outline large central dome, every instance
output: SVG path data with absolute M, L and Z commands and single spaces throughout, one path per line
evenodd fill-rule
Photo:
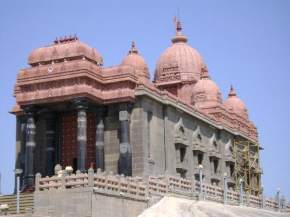
M 196 50 L 187 44 L 187 38 L 182 34 L 181 29 L 182 31 L 181 23 L 177 20 L 176 30 L 176 34 L 174 38 L 173 36 L 172 42 L 172 46 L 166 49 L 161 55 L 157 63 L 155 75 L 155 83 L 164 83 L 180 81 L 196 81 L 200 79 L 202 64 L 203 66 L 203 62 L 201 57 L 197 50 Z

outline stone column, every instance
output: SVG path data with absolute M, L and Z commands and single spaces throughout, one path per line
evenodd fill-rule
M 15 169 L 22 169 L 24 172 L 25 166 L 25 153 L 26 141 L 25 143 L 26 137 L 26 119 L 23 117 L 25 116 L 16 115 L 16 154 Z M 20 179 L 20 189 L 22 189 L 23 185 L 23 178 L 24 174 L 22 173 L 19 175 Z M 16 187 L 17 175 L 15 175 L 15 181 L 14 190 L 14 194 L 16 194 Z M 1 195 L 1 190 L 0 193 Z
M 56 127 L 56 123 L 55 125 L 56 120 L 55 119 L 55 115 L 52 113 L 48 113 L 46 116 L 46 159 L 46 172 L 48 176 L 50 176 L 54 175 L 54 169 L 56 161 L 56 149 L 55 151 L 56 145 L 56 141 L 55 137 L 56 131 L 55 133 Z
M 118 172 L 119 174 L 123 174 L 126 176 L 132 176 L 132 154 L 130 142 L 130 138 L 129 131 L 130 131 L 129 126 L 129 111 L 128 104 L 121 104 L 119 108 L 119 112 L 120 130 L 119 138 L 120 140 L 120 151 L 118 163 Z
M 26 117 L 22 117 L 21 124 L 21 133 L 20 137 L 21 145 L 21 151 L 20 164 L 20 168 L 23 169 L 23 173 L 20 176 L 20 189 L 23 189 L 24 185 L 24 180 L 25 172 L 24 174 L 25 168 L 25 157 L 26 141 L 26 123 L 27 125 L 25 118 Z
M 105 168 L 104 155 L 104 129 L 103 114 L 104 116 L 103 108 L 99 108 L 98 110 L 97 108 L 96 133 L 96 157 L 95 161 L 96 165 L 96 169 L 98 169 L 100 168 L 103 172 Z
M 81 99 L 80 99 L 75 100 L 75 101 L 77 112 L 77 170 L 80 170 L 81 172 L 85 172 L 86 168 L 85 166 L 86 164 L 86 156 L 87 136 L 87 115 L 86 111 L 88 107 L 87 108 L 87 103 L 85 100 Z
M 34 114 L 34 112 L 30 110 L 28 111 L 26 111 L 27 116 L 26 133 L 25 153 L 25 179 L 24 184 L 26 188 L 32 187 L 34 184 L 34 151 L 36 144 L 35 140 L 36 128 Z

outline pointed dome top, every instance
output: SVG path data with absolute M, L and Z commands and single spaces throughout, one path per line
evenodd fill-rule
M 235 91 L 233 87 L 233 84 L 232 86 L 231 84 L 230 89 L 228 96 L 230 97 L 233 96 L 237 96 Z
M 211 80 L 208 71 L 207 67 L 204 63 L 201 70 L 201 78 L 195 85 L 193 89 L 192 102 L 194 105 L 200 108 L 206 108 L 210 107 L 215 106 L 222 103 L 222 100 L 221 93 L 218 86 L 217 86 L 215 82 Z
M 144 77 L 149 79 L 150 77 L 148 68 L 146 63 L 144 59 L 139 53 L 137 49 L 134 41 L 132 41 L 130 50 L 129 50 L 128 54 L 123 60 L 121 64 L 121 65 L 125 65 L 134 67 L 137 73 L 138 77 Z
M 172 41 L 173 43 L 182 42 L 186 43 L 187 41 L 187 37 L 183 35 L 181 31 L 182 31 L 182 25 L 180 21 L 179 20 L 175 20 L 176 30 L 176 34 L 172 39 Z
M 131 44 L 131 48 L 128 53 L 129 54 L 134 54 L 132 53 L 138 54 L 138 50 L 137 49 L 134 41 L 132 41 Z
M 234 113 L 244 118 L 248 119 L 248 114 L 247 109 L 244 103 L 237 95 L 232 85 L 231 85 L 227 100 L 224 103 L 225 108 L 230 112 Z
M 156 84 L 161 85 L 169 83 L 181 82 L 186 81 L 195 82 L 199 80 L 200 78 L 201 69 L 203 61 L 202 58 L 196 49 L 192 48 L 187 42 L 187 37 L 183 35 L 181 31 L 182 30 L 181 21 L 176 21 L 176 34 L 171 40 L 173 44 L 164 51 L 161 55 L 157 62 L 155 74 L 155 80 Z

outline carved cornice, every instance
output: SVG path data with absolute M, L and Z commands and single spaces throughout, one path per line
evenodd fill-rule
M 230 114 L 223 110 L 223 112 L 216 112 L 219 110 L 212 108 L 212 112 L 197 109 L 193 106 L 187 103 L 180 101 L 180 99 L 166 91 L 155 90 L 154 88 L 150 87 L 147 88 L 147 84 L 140 84 L 136 90 L 136 96 L 143 95 L 148 95 L 152 98 L 164 104 L 170 105 L 176 107 L 185 112 L 196 117 L 201 120 L 205 122 L 210 124 L 218 129 L 224 129 L 230 132 L 234 135 L 239 135 L 250 140 L 250 141 L 257 142 L 258 140 L 256 129 L 250 121 L 246 122 L 242 122 L 242 120 L 238 117 Z M 244 123 L 249 128 L 243 129 L 242 127 Z M 227 117 L 228 120 L 229 121 L 225 121 Z M 220 117 L 226 117 L 225 119 Z M 215 115 L 214 111 L 217 113 Z
M 203 110 L 206 114 L 210 116 L 217 122 L 224 125 L 236 130 L 237 131 L 242 132 L 248 136 L 256 141 L 258 140 L 258 136 L 256 127 L 254 126 L 252 122 L 234 113 L 231 113 L 222 106 L 223 105 L 217 105 L 219 106 L 208 108 L 203 108 Z
M 138 80 L 130 67 L 116 67 L 109 69 L 103 71 L 92 63 L 85 60 L 80 61 L 62 63 L 53 65 L 53 70 L 49 72 L 50 66 L 42 66 L 29 68 L 21 71 L 18 76 L 15 88 L 15 95 L 17 104 L 21 105 L 30 104 L 45 103 L 69 100 L 76 97 L 87 97 L 95 101 L 102 103 L 107 103 L 127 101 L 133 101 L 135 97 L 134 93 L 134 89 Z
M 127 66 L 119 66 L 107 68 L 103 68 L 85 59 L 37 66 L 21 70 L 18 75 L 14 93 L 16 99 L 17 109 L 16 106 L 12 112 L 17 113 L 22 112 L 19 109 L 25 105 L 29 105 L 65 101 L 71 101 L 71 99 L 78 97 L 84 97 L 92 100 L 97 103 L 104 104 L 126 102 L 134 102 L 135 96 L 140 94 L 140 90 L 144 88 L 151 93 L 150 96 L 163 103 L 170 104 L 175 107 L 179 107 L 184 110 L 189 111 L 189 114 L 193 115 L 215 126 L 220 129 L 223 128 L 228 129 L 236 135 L 239 134 L 256 142 L 258 139 L 257 130 L 252 122 L 228 111 L 220 105 L 214 107 L 198 109 L 192 105 L 183 101 L 183 100 L 165 90 L 158 89 L 153 83 L 148 80 L 138 79 L 133 67 Z

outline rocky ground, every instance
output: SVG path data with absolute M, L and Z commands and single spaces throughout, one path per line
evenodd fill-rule
M 171 197 L 165 197 L 156 204 L 149 208 L 144 211 L 139 217 L 261 217 L 290 217 L 290 213 L 286 214 L 286 213 L 275 212 L 267 210 L 242 206 L 237 206 L 225 205 L 213 202 L 205 201 L 195 201 L 186 199 Z

